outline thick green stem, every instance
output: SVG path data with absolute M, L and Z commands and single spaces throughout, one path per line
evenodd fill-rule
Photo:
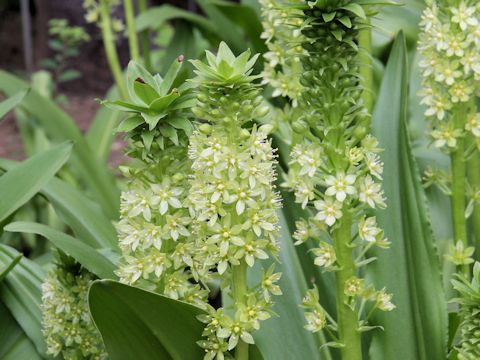
M 101 25 L 102 35 L 104 46 L 111 71 L 122 98 L 126 99 L 128 98 L 128 94 L 125 83 L 123 77 L 118 55 L 115 45 L 115 39 L 112 31 L 112 27 L 110 13 L 109 5 L 107 0 L 100 0 L 101 21 Z
M 238 305 L 246 303 L 247 285 L 247 266 L 246 262 L 242 260 L 239 265 L 233 266 L 232 271 L 232 296 L 235 303 L 235 307 L 238 308 Z M 248 344 L 244 342 L 240 339 L 235 351 L 235 360 L 248 360 Z
M 466 176 L 466 167 L 464 149 L 465 151 L 465 141 L 463 137 L 457 137 L 457 145 L 455 150 L 451 154 L 452 189 L 452 194 L 451 198 L 452 206 L 453 225 L 454 235 L 454 243 L 461 241 L 466 247 L 468 245 L 467 231 L 465 213 L 465 194 L 466 188 L 465 184 Z M 463 130 L 465 118 L 465 110 L 462 108 L 458 108 L 453 117 L 455 128 Z M 467 277 L 469 273 L 467 265 L 462 268 Z
M 151 59 L 150 55 L 150 51 L 149 34 L 148 30 L 145 30 L 140 33 L 140 38 L 142 54 L 145 68 L 150 71 L 152 71 Z M 144 13 L 147 9 L 147 0 L 138 0 L 139 13 Z
M 471 158 L 468 163 L 468 179 L 470 184 L 476 191 L 480 191 L 480 155 L 477 151 Z M 480 254 L 480 204 L 476 203 L 472 216 L 472 224 L 476 250 L 477 259 Z
M 361 337 L 359 330 L 358 317 L 356 311 L 351 309 L 346 303 L 348 299 L 344 292 L 346 281 L 357 274 L 353 258 L 353 253 L 352 249 L 349 245 L 351 241 L 351 229 L 352 223 L 351 214 L 346 209 L 340 221 L 340 227 L 333 233 L 335 252 L 336 250 L 337 262 L 340 269 L 336 272 L 337 318 L 339 341 L 345 346 L 341 348 L 342 360 L 362 360 Z
M 137 36 L 135 26 L 134 11 L 133 7 L 132 0 L 124 0 L 124 8 L 127 26 L 127 30 L 129 43 L 130 55 L 131 59 L 137 62 L 139 61 L 139 49 Z
M 360 69 L 361 85 L 363 89 L 362 96 L 363 102 L 364 100 L 364 105 L 370 114 L 372 113 L 374 104 L 373 81 L 373 59 L 371 54 L 372 52 L 372 34 L 370 24 L 368 19 L 367 22 L 367 26 L 359 32 L 359 46 L 360 50 L 359 53 Z

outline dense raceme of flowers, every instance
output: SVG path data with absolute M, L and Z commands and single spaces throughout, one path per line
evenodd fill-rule
M 79 360 L 83 359 L 96 360 L 106 359 L 107 355 L 100 334 L 93 324 L 88 308 L 87 299 L 89 286 L 96 277 L 78 264 L 72 262 L 68 265 L 62 264 L 55 265 L 49 272 L 45 281 L 42 285 L 42 306 L 43 316 L 42 323 L 47 345 L 47 353 L 55 357 L 59 355 L 66 360 Z
M 368 133 L 370 116 L 364 106 L 361 97 L 358 56 L 358 36 L 365 14 L 361 6 L 347 1 L 334 2 L 318 1 L 305 6 L 301 29 L 306 40 L 302 44 L 308 56 L 302 57 L 303 74 L 300 80 L 304 88 L 299 104 L 304 115 L 294 121 L 294 130 L 304 138 L 292 148 L 290 169 L 284 185 L 295 192 L 296 201 L 304 208 L 309 207 L 314 215 L 310 218 L 299 221 L 294 236 L 299 244 L 311 238 L 318 240 L 318 248 L 314 249 L 315 264 L 336 273 L 339 310 L 338 332 L 345 334 L 341 317 L 350 316 L 352 331 L 364 324 L 358 324 L 356 311 L 363 307 L 364 301 L 372 301 L 375 308 L 387 311 L 392 310 L 391 296 L 383 290 L 376 291 L 359 278 L 359 267 L 373 260 L 365 257 L 366 251 L 373 246 L 388 247 L 388 243 L 371 212 L 386 206 L 381 186 L 383 166 L 379 156 L 378 141 Z M 316 290 L 310 290 L 304 302 L 307 312 L 308 330 L 319 331 L 330 322 L 317 302 Z M 355 308 L 355 314 L 346 315 L 350 310 Z
M 476 0 L 451 2 L 430 0 L 422 16 L 421 27 L 422 31 L 419 38 L 419 50 L 423 58 L 420 64 L 423 70 L 423 80 L 422 101 L 427 107 L 425 114 L 428 118 L 431 126 L 431 135 L 436 147 L 452 152 L 457 146 L 457 140 L 470 133 L 480 145 L 480 115 L 476 110 L 475 100 L 480 89 L 480 5 Z M 457 109 L 461 109 L 462 115 L 458 122 L 453 115 Z
M 209 292 L 193 280 L 198 278 L 195 273 L 196 265 L 193 260 L 195 251 L 191 227 L 193 222 L 186 203 L 189 186 L 187 176 L 190 171 L 191 163 L 187 156 L 188 138 L 193 129 L 187 110 L 192 101 L 188 87 L 171 88 L 184 58 L 180 57 L 171 67 L 163 80 L 159 75 L 151 76 L 141 65 L 130 63 L 127 74 L 129 94 L 132 102 L 117 101 L 104 103 L 113 108 L 130 112 L 130 116 L 119 127 L 119 131 L 126 131 L 129 144 L 127 151 L 128 155 L 137 160 L 132 166 L 122 168 L 128 180 L 126 187 L 121 196 L 120 220 L 118 224 L 119 243 L 122 255 L 117 273 L 121 281 L 154 291 L 176 299 L 180 299 L 204 307 Z
M 198 118 L 205 121 L 190 138 L 189 156 L 192 161 L 193 172 L 189 194 L 190 209 L 197 222 L 192 231 L 197 242 L 196 247 L 203 250 L 197 263 L 203 263 L 206 269 L 216 270 L 222 281 L 222 290 L 232 297 L 234 313 L 230 315 L 222 308 L 218 310 L 210 308 L 208 314 L 200 318 L 206 325 L 204 333 L 206 340 L 198 342 L 206 351 L 205 359 L 223 359 L 227 351 L 253 343 L 252 331 L 259 328 L 259 322 L 270 317 L 271 295 L 278 295 L 282 292 L 275 282 L 280 279 L 280 274 L 275 274 L 272 267 L 264 273 L 262 282 L 255 287 L 249 288 L 246 283 L 248 268 L 278 251 L 276 239 L 278 232 L 277 210 L 280 206 L 280 199 L 274 188 L 275 174 L 275 156 L 268 135 L 271 128 L 268 124 L 258 127 L 250 122 L 265 115 L 266 110 L 262 103 L 259 87 L 251 82 L 257 77 L 250 76 L 256 57 L 250 58 L 249 50 L 236 58 L 225 43 L 221 43 L 217 56 L 207 52 L 208 65 L 198 61 L 191 62 L 197 68 L 198 102 L 193 111 Z
M 306 53 L 301 44 L 303 37 L 299 28 L 302 23 L 300 16 L 302 11 L 293 9 L 287 10 L 284 8 L 286 4 L 292 4 L 304 2 L 301 0 L 292 1 L 282 0 L 259 0 L 262 7 L 262 14 L 264 31 L 261 38 L 265 39 L 268 50 L 264 55 L 265 60 L 264 70 L 262 74 L 263 81 L 270 84 L 274 88 L 273 97 L 282 96 L 290 98 L 295 107 L 297 104 L 297 98 L 300 97 L 302 87 L 299 81 L 300 76 L 302 72 L 301 57 Z M 296 17 L 291 15 L 299 15 Z
M 459 276 L 457 280 L 453 280 L 453 286 L 459 293 L 460 297 L 454 300 L 460 304 L 460 313 L 462 320 L 460 327 L 461 339 L 457 348 L 459 360 L 472 360 L 480 358 L 480 263 L 476 262 L 474 266 L 473 273 L 473 279 L 470 281 L 463 276 Z

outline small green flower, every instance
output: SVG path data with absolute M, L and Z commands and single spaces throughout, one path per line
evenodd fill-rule
M 391 311 L 395 309 L 396 307 L 391 301 L 393 295 L 385 292 L 385 288 L 381 290 L 376 292 L 375 298 L 376 302 L 376 307 L 381 310 L 384 311 Z
M 351 277 L 345 282 L 344 291 L 345 295 L 349 296 L 350 297 L 360 296 L 363 292 L 365 289 L 364 279 L 362 279 L 355 277 Z
M 336 260 L 336 256 L 334 247 L 326 242 L 322 241 L 319 248 L 311 249 L 315 257 L 314 264 L 321 267 L 329 268 L 334 264 Z
M 445 258 L 451 262 L 456 265 L 466 265 L 470 264 L 474 262 L 472 256 L 475 250 L 475 247 L 465 247 L 462 241 L 458 240 L 455 244 L 451 244 L 449 247 L 449 253 L 445 255 Z

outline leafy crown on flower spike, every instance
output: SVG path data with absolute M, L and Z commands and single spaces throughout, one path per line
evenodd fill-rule
M 253 67 L 259 55 L 258 53 L 250 58 L 251 53 L 249 49 L 236 57 L 225 42 L 221 42 L 216 56 L 208 50 L 206 52 L 206 56 L 208 65 L 199 60 L 192 60 L 191 62 L 197 70 L 193 71 L 198 75 L 198 80 L 205 80 L 218 83 L 231 84 L 231 85 L 251 82 L 253 80 L 259 78 L 259 75 L 253 76 L 250 75 L 253 70 Z
M 152 146 L 156 144 L 160 149 L 164 149 L 166 140 L 170 140 L 175 146 L 182 142 L 186 142 L 188 137 L 193 132 L 193 127 L 188 117 L 188 109 L 194 105 L 195 101 L 190 84 L 184 83 L 178 87 L 174 87 L 183 62 L 183 56 L 179 56 L 171 65 L 164 78 L 158 74 L 152 75 L 138 63 L 131 61 L 128 66 L 127 73 L 127 87 L 130 101 L 120 100 L 111 101 L 107 100 L 101 102 L 109 108 L 126 112 L 132 114 L 118 126 L 117 132 L 128 132 L 128 138 L 139 145 L 142 149 L 141 157 L 145 159 Z M 179 134 L 180 129 L 186 136 Z
M 480 358 L 480 276 L 480 263 L 476 262 L 473 269 L 473 277 L 471 281 L 462 275 L 457 275 L 457 279 L 452 280 L 453 288 L 459 292 L 460 297 L 451 301 L 460 303 L 462 323 L 460 327 L 461 338 L 457 348 L 459 360 L 467 360 Z

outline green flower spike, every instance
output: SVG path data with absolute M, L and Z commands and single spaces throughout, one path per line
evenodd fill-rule
M 389 245 L 372 214 L 375 209 L 383 209 L 386 205 L 381 183 L 383 167 L 377 140 L 370 134 L 370 116 L 362 95 L 361 56 L 359 46 L 361 31 L 368 27 L 368 17 L 375 13 L 377 6 L 361 5 L 357 1 L 338 0 L 319 0 L 304 3 L 293 7 L 303 13 L 292 15 L 303 20 L 298 29 L 302 35 L 302 45 L 306 55 L 301 57 L 303 71 L 299 81 L 303 87 L 301 95 L 297 100 L 302 115 L 292 121 L 294 145 L 291 150 L 289 171 L 284 186 L 294 191 L 296 200 L 304 208 L 310 207 L 312 214 L 310 218 L 297 222 L 296 241 L 301 243 L 312 237 L 319 245 L 311 251 L 315 257 L 314 263 L 328 271 L 333 271 L 336 279 L 337 327 L 324 330 L 335 342 L 328 345 L 341 346 L 342 358 L 353 360 L 361 357 L 361 335 L 358 329 L 372 329 L 367 325 L 363 310 L 364 301 L 376 301 L 373 297 L 365 299 L 364 288 L 373 288 L 373 284 L 364 284 L 362 268 L 376 259 L 368 256 L 368 250 L 373 246 L 384 248 Z M 306 311 L 307 329 L 318 332 L 326 325 L 320 309 L 312 305 Z M 385 311 L 393 310 L 389 294 L 385 293 L 376 308 Z M 326 330 L 334 330 L 339 335 L 334 337 Z M 358 229 L 358 236 L 352 233 L 352 229 Z
M 261 282 L 255 287 L 248 286 L 247 278 L 251 267 L 277 253 L 278 220 L 277 211 L 281 201 L 275 189 L 275 157 L 268 134 L 271 129 L 270 125 L 258 126 L 251 124 L 266 113 L 259 86 L 251 82 L 258 77 L 251 74 L 256 56 L 250 59 L 250 52 L 245 52 L 236 58 L 226 44 L 222 43 L 216 56 L 207 52 L 208 65 L 198 61 L 191 62 L 197 69 L 197 78 L 193 80 L 198 83 L 197 104 L 192 110 L 203 123 L 190 138 L 189 154 L 192 164 L 191 188 L 189 194 L 190 210 L 198 224 L 193 230 L 197 249 L 202 249 L 195 257 L 197 263 L 205 265 L 205 271 L 216 272 L 221 279 L 221 291 L 232 299 L 232 315 L 225 314 L 223 309 L 210 309 L 210 316 L 200 318 L 206 325 L 204 335 L 207 339 L 198 343 L 206 350 L 205 360 L 223 359 L 234 351 L 236 359 L 248 359 L 248 345 L 253 343 L 252 333 L 260 327 L 260 323 L 271 316 L 272 296 L 282 294 L 276 282 L 280 279 L 280 274 L 275 274 L 272 267 L 264 275 Z
M 191 170 L 191 162 L 188 157 L 188 138 L 194 127 L 189 118 L 189 107 L 194 100 L 189 91 L 189 86 L 184 84 L 174 88 L 182 61 L 181 56 L 170 68 L 163 79 L 158 75 L 152 76 L 138 64 L 130 63 L 127 75 L 131 99 L 130 103 L 121 101 L 105 102 L 109 106 L 123 110 L 130 115 L 119 127 L 119 131 L 126 131 L 129 142 L 127 154 L 137 160 L 125 169 L 128 181 L 121 196 L 120 220 L 117 226 L 120 247 L 122 255 L 116 272 L 122 282 L 137 286 L 176 299 L 183 300 L 205 308 L 208 291 L 196 280 L 209 281 L 207 272 L 203 278 L 195 271 L 199 267 L 194 259 L 195 251 L 195 238 L 191 236 L 194 220 L 189 213 L 187 196 L 190 188 L 188 180 Z

